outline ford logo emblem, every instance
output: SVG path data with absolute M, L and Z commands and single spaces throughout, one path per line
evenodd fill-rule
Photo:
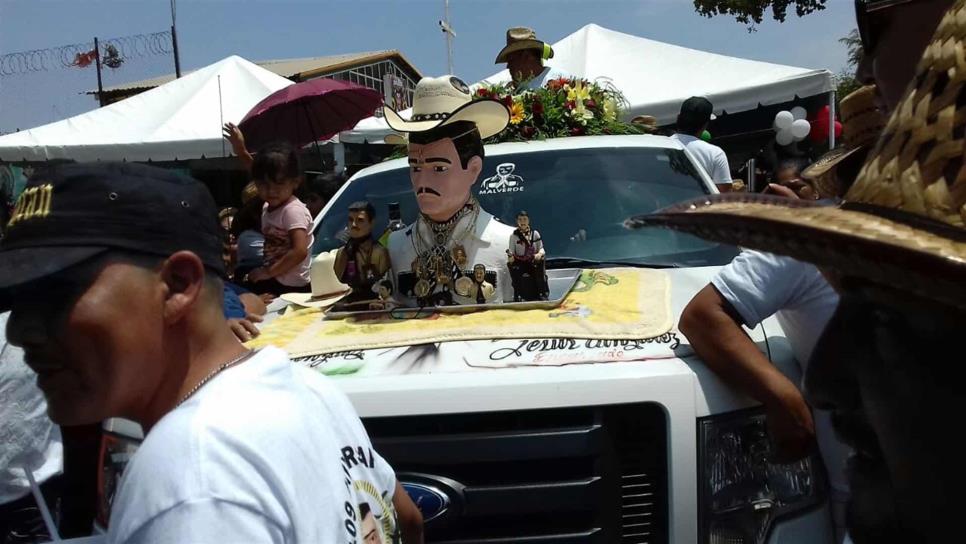
M 433 521 L 462 508 L 462 492 L 463 486 L 456 482 L 447 478 L 423 474 L 410 474 L 399 474 L 400 483 L 420 511 L 425 522 Z
M 425 523 L 437 518 L 446 513 L 450 504 L 449 498 L 439 490 L 429 486 L 416 483 L 403 483 L 402 486 L 416 505 L 422 514 Z

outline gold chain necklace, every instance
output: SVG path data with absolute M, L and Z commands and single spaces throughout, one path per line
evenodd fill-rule
M 442 224 L 433 222 L 421 215 L 415 227 L 416 235 L 411 239 L 416 256 L 412 267 L 417 276 L 417 282 L 413 290 L 418 298 L 424 298 L 430 294 L 442 278 L 450 278 L 454 260 L 451 249 L 447 246 L 452 242 L 454 251 L 457 247 L 462 248 L 462 242 L 475 228 L 480 211 L 479 203 L 471 196 L 466 205 L 454 217 Z M 453 232 L 460 221 L 468 215 L 470 219 L 461 233 L 454 237 Z M 424 227 L 434 239 L 430 241 L 425 240 L 423 233 Z

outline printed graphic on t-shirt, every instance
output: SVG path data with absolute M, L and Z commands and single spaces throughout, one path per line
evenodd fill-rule
M 344 484 L 349 497 L 354 499 L 344 502 L 344 526 L 347 544 L 402 544 L 401 534 L 398 529 L 397 516 L 388 490 L 380 490 L 368 477 L 375 468 L 376 458 L 372 447 L 346 446 L 341 449 L 340 455 L 344 476 Z
M 271 228 L 265 234 L 265 239 L 263 248 L 265 264 L 270 266 L 280 259 L 292 249 L 291 241 L 288 232 L 278 229 Z

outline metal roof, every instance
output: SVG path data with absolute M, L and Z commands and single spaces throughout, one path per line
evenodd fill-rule
M 317 57 L 255 61 L 254 63 L 278 75 L 298 81 L 351 68 L 357 66 L 392 59 L 400 60 L 403 67 L 411 70 L 418 80 L 422 75 L 399 50 L 384 50 Z M 103 88 L 104 94 L 108 94 L 131 90 L 147 90 L 175 80 L 175 74 L 168 74 L 163 76 L 125 83 Z M 86 94 L 97 94 L 97 90 L 90 90 Z M 181 74 L 185 75 L 192 71 L 188 71 Z

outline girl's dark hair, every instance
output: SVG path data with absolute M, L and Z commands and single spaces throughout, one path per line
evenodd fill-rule
M 286 142 L 274 142 L 266 145 L 255 154 L 252 167 L 252 178 L 257 182 L 268 182 L 283 179 L 299 178 L 301 171 L 298 152 L 294 147 Z
M 409 138 L 411 143 L 423 145 L 431 143 L 444 138 L 454 138 L 453 143 L 460 158 L 462 169 L 466 169 L 471 158 L 478 156 L 481 160 L 485 158 L 484 149 L 480 135 L 475 124 L 469 121 L 458 121 L 453 123 L 427 131 L 410 133 Z

